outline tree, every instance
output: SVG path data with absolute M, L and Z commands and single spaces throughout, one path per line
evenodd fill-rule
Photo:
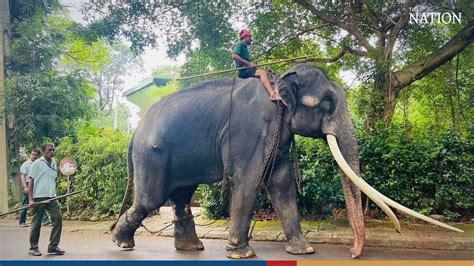
M 37 5 L 27 2 L 14 4 L 14 22 L 12 26 L 12 42 L 10 52 L 6 84 L 7 114 L 10 119 L 10 128 L 9 137 L 14 143 L 29 147 L 40 144 L 45 138 L 55 141 L 64 136 L 74 133 L 80 119 L 92 117 L 93 111 L 91 104 L 91 100 L 94 93 L 89 83 L 82 77 L 81 73 L 65 68 L 61 61 L 65 57 L 72 57 L 79 61 L 84 59 L 74 55 L 70 49 L 77 38 L 75 23 L 54 12 L 59 12 L 60 7 L 53 1 L 51 6 Z M 19 145 L 15 145 L 18 151 Z
M 105 60 L 101 60 L 97 68 L 91 68 L 89 64 L 82 64 L 81 67 L 84 72 L 84 77 L 92 83 L 97 93 L 98 106 L 100 111 L 104 111 L 106 116 L 110 115 L 112 110 L 114 107 L 114 102 L 119 93 L 124 90 L 124 77 L 142 69 L 143 65 L 141 58 L 132 53 L 128 46 L 121 44 L 112 44 L 99 40 L 101 49 L 106 53 Z
M 130 39 L 137 50 L 142 50 L 144 45 L 155 45 L 157 34 L 149 30 L 154 25 L 166 30 L 165 38 L 170 48 L 168 52 L 171 56 L 183 51 L 215 50 L 215 53 L 204 53 L 205 58 L 221 58 L 221 51 L 229 54 L 232 37 L 230 26 L 231 21 L 245 21 L 263 33 L 257 43 L 264 55 L 273 49 L 293 40 L 310 40 L 320 43 L 325 40 L 326 54 L 342 59 L 346 66 L 357 71 L 360 77 L 368 86 L 370 115 L 366 124 L 371 129 L 377 120 L 383 120 L 386 126 L 391 123 L 398 97 L 402 89 L 429 74 L 434 70 L 449 61 L 472 43 L 474 36 L 474 23 L 468 1 L 464 0 L 454 3 L 450 1 L 383 1 L 379 0 L 319 1 L 297 0 L 293 1 L 281 0 L 272 2 L 248 2 L 228 1 L 208 2 L 184 1 L 179 3 L 169 2 L 149 3 L 120 1 L 120 3 L 88 2 L 87 9 L 97 12 L 90 17 L 96 27 L 102 26 L 102 32 L 111 38 L 122 35 Z M 409 23 L 410 13 L 437 12 L 448 12 L 462 13 L 462 23 L 444 26 L 440 25 Z M 429 36 L 437 36 L 438 44 L 425 54 L 412 58 L 403 57 L 404 53 L 420 46 L 430 46 L 421 38 L 412 38 L 419 33 Z M 198 48 L 193 50 L 192 45 L 193 41 L 197 41 Z
M 143 1 L 139 2 L 133 1 L 108 2 L 88 1 L 83 7 L 83 12 L 94 31 L 114 42 L 123 37 L 131 42 L 132 51 L 142 52 L 145 46 L 156 47 L 159 41 L 166 40 L 168 56 L 175 57 L 182 53 L 186 54 L 188 59 L 182 70 L 182 76 L 200 74 L 204 71 L 209 71 L 231 67 L 232 63 L 230 59 L 228 50 L 234 42 L 234 33 L 228 15 L 239 7 L 233 6 L 231 2 L 223 1 L 187 1 L 177 2 L 171 1 L 155 2 Z M 185 82 L 185 86 L 192 84 Z M 197 81 L 193 79 L 192 83 Z

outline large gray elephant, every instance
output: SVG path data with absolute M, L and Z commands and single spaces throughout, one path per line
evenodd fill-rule
M 295 134 L 315 138 L 326 138 L 332 152 L 343 172 L 341 179 L 350 223 L 355 238 L 351 251 L 353 258 L 362 255 L 365 237 L 360 189 L 386 212 L 398 231 L 400 227 L 396 217 L 387 204 L 411 215 L 453 230 L 459 230 L 412 211 L 390 200 L 368 185 L 358 176 L 359 162 L 358 147 L 353 124 L 348 114 L 347 105 L 343 89 L 332 82 L 317 68 L 309 64 L 298 64 L 282 75 L 277 85 L 283 104 L 270 101 L 264 88 L 258 79 L 229 78 L 207 82 L 171 95 L 152 106 L 138 127 L 129 147 L 128 163 L 129 171 L 129 188 L 133 179 L 135 194 L 133 205 L 125 212 L 121 209 L 121 215 L 112 228 L 113 241 L 122 248 L 134 247 L 134 233 L 146 216 L 169 200 L 173 207 L 175 215 L 175 248 L 181 250 L 199 250 L 204 248 L 196 234 L 194 221 L 189 205 L 192 196 L 199 184 L 209 184 L 221 181 L 224 175 L 229 175 L 232 186 L 231 215 L 231 226 L 226 250 L 228 258 L 246 258 L 254 256 L 255 252 L 249 245 L 248 233 L 258 186 L 262 179 L 266 185 L 277 213 L 281 221 L 287 240 L 286 251 L 292 254 L 314 253 L 314 249 L 302 234 L 297 206 L 297 189 L 289 154 L 289 149 Z M 272 169 L 262 178 L 262 164 L 268 161 L 269 149 L 278 126 L 279 104 L 283 107 L 280 125 L 281 129 L 276 148 Z

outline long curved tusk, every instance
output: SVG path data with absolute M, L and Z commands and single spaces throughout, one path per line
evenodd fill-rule
M 356 184 L 353 180 L 354 179 L 363 184 L 368 190 L 385 203 L 395 208 L 404 213 L 425 221 L 453 231 L 459 232 L 463 233 L 464 231 L 431 218 L 416 212 L 392 200 L 376 190 L 365 182 L 364 180 L 356 175 L 347 163 L 340 152 L 337 143 L 335 136 L 327 134 L 328 143 L 332 153 L 338 163 L 345 174 L 349 176 L 349 174 L 354 175 L 351 179 L 363 192 L 373 200 L 365 191 Z M 375 200 L 373 201 L 380 207 Z M 337 161 L 342 159 L 342 162 Z M 345 166 L 344 169 L 341 164 Z
M 366 183 L 353 171 L 345 160 L 340 151 L 337 144 L 336 137 L 331 134 L 326 135 L 329 147 L 336 161 L 342 170 L 355 185 L 360 189 L 389 216 L 389 218 L 392 222 L 397 232 L 401 232 L 400 224 L 397 218 L 393 212 L 377 194 L 372 190 L 370 186 Z

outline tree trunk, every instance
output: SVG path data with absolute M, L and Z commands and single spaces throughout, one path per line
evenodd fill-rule
M 385 128 L 389 126 L 393 116 L 395 109 L 397 101 L 398 91 L 395 91 L 391 82 L 391 73 L 388 64 L 383 63 L 378 63 L 377 68 L 374 75 L 374 80 L 373 91 L 368 92 L 370 96 L 369 105 L 369 116 L 366 122 L 366 129 L 371 131 L 375 128 L 375 124 L 379 121 L 383 122 Z

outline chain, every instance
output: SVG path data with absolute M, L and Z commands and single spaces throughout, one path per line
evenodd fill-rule
M 301 193 L 301 181 L 302 179 L 300 166 L 298 154 L 297 155 L 296 141 L 294 137 L 293 140 L 291 149 L 293 164 L 293 168 L 295 176 L 295 179 L 298 191 L 299 192 Z
M 162 228 L 156 231 L 153 231 L 149 229 L 142 223 L 139 225 L 142 227 L 148 232 L 153 235 L 158 234 L 159 234 L 170 227 L 182 221 L 187 221 L 194 220 L 194 218 L 198 217 L 202 214 L 193 215 L 192 214 L 188 215 L 185 215 L 182 217 L 181 218 L 165 222 L 164 225 L 166 225 Z M 206 226 L 214 223 L 217 221 L 213 221 L 208 224 L 204 225 L 197 225 L 200 226 Z
M 263 163 L 258 175 L 257 180 L 257 193 L 262 186 L 264 182 L 266 177 L 270 178 L 272 174 L 276 159 L 276 153 L 278 146 L 281 134 L 282 118 L 283 109 L 279 100 L 277 103 L 278 110 L 276 130 L 274 132 L 273 137 L 270 144 L 265 151 Z

